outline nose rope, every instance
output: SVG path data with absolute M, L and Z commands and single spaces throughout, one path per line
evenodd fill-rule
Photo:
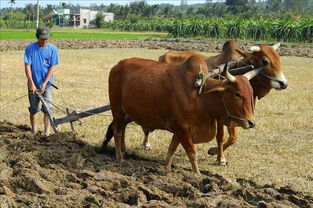
M 223 101 L 224 107 L 228 116 L 233 119 L 237 121 L 244 122 L 249 122 L 249 120 L 247 119 L 241 118 L 234 115 L 233 115 L 229 112 L 224 99 L 223 94 L 221 96 Z
M 281 83 L 282 81 L 268 75 L 267 75 L 261 71 L 260 74 L 261 74 L 267 78 L 271 80 L 276 82 Z M 262 87 L 266 89 L 267 88 L 268 88 L 260 78 L 261 77 L 257 77 L 257 79 L 260 83 Z
M 270 76 L 266 74 L 262 71 L 260 71 L 260 75 L 261 74 L 267 78 L 274 81 L 279 82 L 281 82 L 281 80 L 279 80 L 274 77 Z M 243 61 L 244 60 L 239 60 L 239 62 L 243 63 L 243 64 L 247 65 L 249 64 Z M 265 68 L 267 66 L 265 65 L 263 66 L 261 66 Z
M 265 73 L 261 71 L 260 73 L 264 76 L 271 80 L 278 82 L 282 82 L 282 81 L 270 76 L 265 74 Z

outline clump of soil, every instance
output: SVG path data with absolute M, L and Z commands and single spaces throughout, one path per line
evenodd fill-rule
M 145 207 L 281 207 L 312 207 L 313 197 L 298 193 L 287 187 L 277 188 L 271 185 L 260 186 L 249 180 L 238 178 L 235 184 L 230 182 L 219 175 L 206 171 L 197 176 L 189 170 L 185 170 L 181 168 L 175 168 L 171 171 L 166 171 L 161 163 L 144 159 L 137 156 L 128 155 L 126 160 L 120 163 L 116 162 L 113 158 L 112 150 L 105 154 L 99 154 L 95 152 L 95 148 L 85 143 L 71 133 L 61 133 L 49 136 L 33 135 L 28 126 L 17 125 L 4 121 L 0 123 L 0 207 L 109 207 L 126 207 L 130 206 Z
M 55 44 L 59 49 L 75 49 L 98 48 L 139 48 L 158 49 L 162 49 L 182 51 L 191 50 L 195 51 L 208 52 L 215 52 L 219 53 L 222 49 L 223 43 L 225 42 L 217 41 L 205 41 L 182 40 L 176 41 L 175 39 L 166 41 L 162 40 L 52 40 L 51 42 Z M 313 46 L 293 45 L 288 45 L 282 44 L 278 51 L 279 55 L 284 56 L 293 56 L 308 57 L 313 58 Z M 28 44 L 34 41 L 26 40 L 2 40 L 0 43 L 0 51 L 19 50 L 24 50 Z M 247 50 L 252 44 L 246 43 L 241 45 Z

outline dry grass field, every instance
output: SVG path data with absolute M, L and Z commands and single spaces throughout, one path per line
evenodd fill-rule
M 249 130 L 241 129 L 238 142 L 226 151 L 226 157 L 229 162 L 229 166 L 225 167 L 214 166 L 215 158 L 207 155 L 208 148 L 216 145 L 215 141 L 197 146 L 200 170 L 208 170 L 222 175 L 228 179 L 241 178 L 251 179 L 260 184 L 274 184 L 278 186 L 283 186 L 287 185 L 298 191 L 313 195 L 313 124 L 313 58 L 282 57 L 282 63 L 285 74 L 289 82 L 288 89 L 281 91 L 271 91 L 269 95 L 257 102 L 256 111 L 256 128 Z M 54 90 L 54 101 L 60 108 L 68 107 L 74 109 L 86 110 L 108 104 L 108 75 L 111 68 L 121 59 L 133 57 L 156 59 L 166 51 L 162 50 L 132 49 L 85 49 L 81 50 L 60 50 L 60 63 L 55 74 L 55 85 L 59 86 L 59 90 Z M 0 120 L 6 120 L 16 124 L 28 124 L 27 97 L 15 100 L 27 93 L 23 62 L 23 51 L 18 51 L 0 52 Z M 140 146 L 143 138 L 143 134 L 140 127 L 136 125 L 128 125 L 126 133 L 127 152 L 149 159 L 164 162 L 167 150 L 171 137 L 170 133 L 163 131 L 156 131 L 150 134 L 150 139 L 152 148 L 149 152 L 142 150 Z M 110 112 L 100 114 L 82 119 L 80 123 L 76 122 L 75 127 L 79 135 L 92 145 L 97 145 L 101 143 L 108 124 L 111 120 Z M 174 157 L 175 168 L 190 168 L 190 164 L 184 151 L 181 147 Z M 70 131 L 69 123 L 61 125 L 62 131 Z M 55 117 L 61 117 L 65 114 L 55 109 Z M 42 114 L 38 119 L 42 120 Z M 210 56 L 215 54 L 205 54 Z

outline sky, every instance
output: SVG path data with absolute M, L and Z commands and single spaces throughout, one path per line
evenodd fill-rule
M 55 5 L 59 5 L 60 3 L 61 2 L 74 4 L 74 5 L 78 4 L 84 6 L 90 6 L 90 4 L 96 4 L 98 5 L 103 4 L 108 5 L 112 3 L 122 5 L 128 4 L 131 2 L 136 1 L 134 0 L 84 0 L 39 0 L 39 2 L 40 6 L 44 7 L 48 4 Z M 147 3 L 152 5 L 153 4 L 158 4 L 167 3 L 175 5 L 180 5 L 181 1 L 182 0 L 146 0 Z M 14 7 L 23 7 L 28 4 L 37 4 L 37 0 L 15 0 L 15 4 Z M 12 7 L 9 0 L 0 0 L 0 8 Z M 201 3 L 205 3 L 207 1 L 203 0 L 187 0 L 188 5 L 193 4 Z

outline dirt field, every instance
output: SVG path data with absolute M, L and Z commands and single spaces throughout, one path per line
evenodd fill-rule
M 170 41 L 136 40 L 59 40 L 51 41 L 60 49 L 77 49 L 100 48 L 141 48 L 156 49 L 179 50 L 179 51 L 186 50 L 191 50 L 204 52 L 208 52 L 212 53 L 221 51 L 224 41 L 217 41 L 203 42 L 186 40 L 182 40 L 178 42 L 174 40 Z M 313 45 L 309 46 L 298 45 L 294 44 L 282 44 L 278 51 L 281 56 L 291 56 L 308 57 L 313 58 Z M 33 41 L 22 40 L 20 41 L 0 41 L 0 51 L 17 50 L 24 50 L 27 45 Z M 246 49 L 252 44 L 246 42 L 239 44 Z
M 288 187 L 277 188 L 272 185 L 258 186 L 253 181 L 242 178 L 237 178 L 235 183 L 231 183 L 219 175 L 206 171 L 202 171 L 201 175 L 196 175 L 188 170 L 175 168 L 168 173 L 158 161 L 152 161 L 132 155 L 128 155 L 126 160 L 122 163 L 115 162 L 112 153 L 104 155 L 97 154 L 93 148 L 72 134 L 68 133 L 61 133 L 47 137 L 31 134 L 29 127 L 22 125 L 17 126 L 7 122 L 0 122 L 0 145 L 1 149 L 0 158 L 0 207 L 114 207 L 126 207 L 130 206 L 149 207 L 312 207 L 313 197 L 303 195 L 294 191 Z
M 239 141 L 225 152 L 230 165 L 224 168 L 214 165 L 216 157 L 208 157 L 207 152 L 208 148 L 216 145 L 214 141 L 207 144 L 197 145 L 201 175 L 195 175 L 190 170 L 190 164 L 182 147 L 175 153 L 173 170 L 169 172 L 165 171 L 162 164 L 164 160 L 171 135 L 164 131 L 155 131 L 150 136 L 153 149 L 148 152 L 139 148 L 143 138 L 143 133 L 138 125 L 130 125 L 127 129 L 126 138 L 128 155 L 123 163 L 117 163 L 114 159 L 113 148 L 114 142 L 109 143 L 111 150 L 105 155 L 94 152 L 94 147 L 100 144 L 107 126 L 112 119 L 109 113 L 89 117 L 81 120 L 81 126 L 77 121 L 75 125 L 78 135 L 66 132 L 70 130 L 69 124 L 61 125 L 62 133 L 48 137 L 30 134 L 28 125 L 27 98 L 15 99 L 25 94 L 26 79 L 23 68 L 23 52 L 20 47 L 18 51 L 1 51 L 0 102 L 0 207 L 125 207 L 129 206 L 148 207 L 313 207 L 313 169 L 311 160 L 313 153 L 312 109 L 313 93 L 313 63 L 312 58 L 289 56 L 282 57 L 283 68 L 289 83 L 288 89 L 281 91 L 271 91 L 267 97 L 257 102 L 256 111 L 257 126 L 250 130 L 241 130 Z M 60 49 L 60 64 L 57 69 L 55 83 L 60 89 L 54 91 L 54 103 L 84 110 L 108 104 L 107 81 L 109 71 L 119 60 L 133 56 L 155 59 L 169 49 L 142 49 L 134 44 L 134 48 L 120 49 L 113 45 L 108 48 L 94 48 L 102 43 L 91 41 L 90 49 Z M 66 40 L 63 44 L 72 44 L 76 48 L 80 42 Z M 55 110 L 56 118 L 65 115 Z M 156 47 L 149 44 L 146 48 Z M 15 123 L 3 122 L 3 119 Z M 118 41 L 121 48 L 123 41 Z M 211 56 L 216 54 L 210 53 L 205 55 Z

